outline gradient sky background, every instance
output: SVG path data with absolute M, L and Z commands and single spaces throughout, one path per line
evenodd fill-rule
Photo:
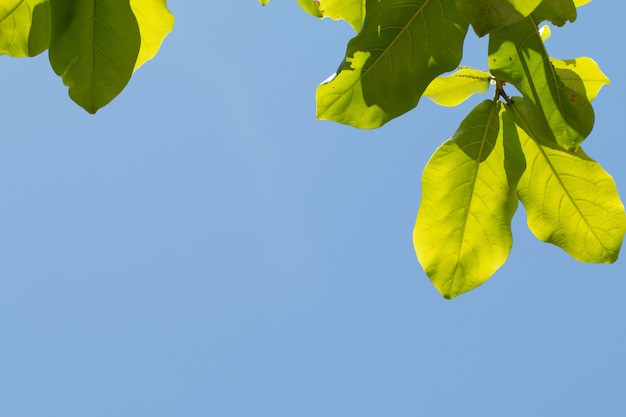
M 411 235 L 420 197 L 420 175 L 433 150 L 453 133 L 465 114 L 484 97 L 476 97 L 457 109 L 440 108 L 424 99 L 416 110 L 378 130 L 364 131 L 314 119 L 314 87 L 336 70 L 352 32 L 346 22 L 320 21 L 300 11 L 295 0 L 273 1 L 263 9 L 256 0 L 211 2 L 168 1 L 177 23 L 157 57 L 138 71 L 123 94 L 93 117 L 74 104 L 44 54 L 34 59 L 0 58 L 0 78 L 3 128 L 0 144 L 0 417 L 272 416 L 279 417 L 479 416 L 484 417 L 623 417 L 626 409 L 626 254 L 615 265 L 584 265 L 530 235 L 521 205 L 514 221 L 514 246 L 507 264 L 484 286 L 449 302 L 440 296 L 420 268 L 412 248 Z M 624 53 L 626 2 L 596 0 L 581 9 L 577 23 L 554 31 L 547 47 L 556 58 L 594 57 L 612 80 L 595 102 L 596 126 L 584 149 L 610 172 L 626 197 L 624 110 L 626 82 Z M 469 33 L 464 64 L 486 69 L 486 42 Z

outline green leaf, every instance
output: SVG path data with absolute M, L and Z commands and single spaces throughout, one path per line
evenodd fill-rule
M 174 24 L 174 17 L 168 9 L 165 0 L 130 0 L 130 6 L 138 22 L 141 39 L 141 44 L 134 70 L 138 69 L 143 64 L 154 57 L 158 51 L 165 37 L 172 31 Z
M 344 20 L 348 22 L 358 34 L 362 26 L 365 16 L 366 0 L 297 0 L 301 7 L 311 15 L 321 18 L 327 17 L 336 20 Z
M 317 118 L 325 120 L 330 120 L 366 129 L 376 128 L 414 108 L 428 85 L 436 77 L 457 67 L 462 55 L 462 47 L 468 24 L 458 11 L 454 0 L 389 0 L 382 2 L 375 0 L 368 0 L 365 25 L 358 35 L 349 42 L 345 59 L 337 73 L 317 88 Z
M 511 132 L 515 132 L 514 121 L 502 111 L 501 103 L 488 100 L 478 105 L 461 124 L 453 138 L 442 145 L 431 158 L 425 169 L 422 179 L 422 199 L 414 228 L 413 239 L 417 256 L 425 271 L 435 286 L 445 298 L 453 298 L 484 283 L 507 259 L 512 243 L 510 223 L 517 206 L 516 190 L 518 181 L 524 169 L 524 160 L 519 143 Z
M 562 26 L 569 21 L 569 22 L 573 22 L 577 19 L 577 14 L 575 2 L 572 0 L 544 0 L 535 10 L 532 15 L 536 22 L 545 21 L 549 21 L 557 26 Z
M 78 104 L 90 113 L 94 113 L 118 95 L 127 84 L 133 72 L 140 48 L 140 34 L 137 21 L 128 0 L 51 0 L 52 22 L 52 37 L 49 56 L 52 67 L 69 88 L 69 95 Z
M 489 50 L 489 65 L 492 74 L 499 79 L 511 83 L 523 94 L 530 118 L 540 131 L 550 140 L 567 149 L 575 149 L 591 132 L 594 122 L 594 113 L 590 103 L 585 96 L 563 83 L 551 63 L 533 18 L 529 17 L 511 26 L 490 33 Z
M 617 259 L 626 230 L 626 215 L 613 178 L 596 162 L 587 156 L 580 148 L 574 152 L 566 151 L 552 143 L 541 139 L 531 126 L 522 103 L 523 98 L 513 98 L 513 104 L 509 106 L 519 126 L 518 132 L 527 162 L 527 168 L 519 183 L 518 190 L 519 197 L 527 212 L 529 228 L 538 239 L 557 245 L 574 258 L 582 262 L 601 263 L 612 263 Z
M 260 4 L 263 6 L 267 5 L 268 4 L 270 0 L 259 0 Z
M 530 15 L 543 0 L 456 0 L 459 11 L 468 18 L 476 34 L 481 37 L 492 31 L 512 24 Z
M 562 60 L 551 58 L 551 62 L 560 78 L 566 86 L 586 96 L 589 102 L 596 98 L 601 89 L 605 85 L 610 84 L 610 79 L 603 73 L 598 65 L 593 59 L 587 57 L 575 58 L 577 59 Z
M 588 101 L 593 101 L 597 96 L 599 92 L 604 85 L 610 84 L 610 80 L 601 70 L 599 66 L 593 59 L 587 57 L 575 58 L 577 59 L 563 60 L 550 58 L 552 66 L 556 69 L 556 73 L 564 84 L 568 87 L 586 96 Z M 540 28 L 539 32 L 544 43 L 549 39 L 551 32 L 549 26 L 545 25 Z
M 457 106 L 475 94 L 481 94 L 487 92 L 490 86 L 491 74 L 480 70 L 466 67 L 462 67 L 451 75 L 438 77 L 429 85 L 422 96 L 429 98 L 436 103 L 443 106 Z
M 50 42 L 50 13 L 48 0 L 4 0 L 0 8 L 0 55 L 5 54 L 15 57 L 35 56 L 47 49 Z
M 324 16 L 319 7 L 319 1 L 315 0 L 298 0 L 298 4 L 300 5 L 302 9 L 313 16 L 320 18 L 323 18 Z
M 586 4 L 590 2 L 592 0 L 574 0 L 574 3 L 577 8 Z

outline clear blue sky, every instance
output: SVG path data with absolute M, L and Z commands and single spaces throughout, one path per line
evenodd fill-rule
M 461 119 L 482 97 L 454 109 L 440 108 L 424 100 L 416 110 L 376 131 L 362 131 L 314 119 L 314 88 L 337 68 L 352 32 L 345 22 L 318 21 L 299 10 L 295 0 L 274 0 L 263 9 L 256 0 L 192 2 L 169 1 L 177 25 L 157 57 L 139 70 L 120 97 L 92 117 L 73 103 L 44 55 L 27 61 L 0 57 L 0 77 L 3 129 L 0 139 L 0 417 L 377 417 L 388 416 L 459 417 L 623 417 L 626 413 L 626 253 L 614 266 L 579 264 L 554 247 L 537 241 L 527 229 L 521 207 L 514 221 L 514 246 L 508 263 L 485 285 L 454 300 L 446 302 L 431 285 L 414 256 L 411 235 L 420 196 L 420 175 L 433 150 L 453 133 Z M 592 55 L 612 80 L 594 103 L 597 124 L 584 149 L 607 168 L 626 197 L 624 102 L 626 95 L 624 2 L 596 0 L 580 9 L 578 23 L 552 32 L 550 54 L 561 59 Z M 486 69 L 486 44 L 470 34 L 464 63 Z

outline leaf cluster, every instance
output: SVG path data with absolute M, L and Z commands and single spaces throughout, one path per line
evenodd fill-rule
M 337 71 L 317 89 L 317 117 L 365 129 L 377 128 L 414 108 L 423 96 L 445 106 L 456 106 L 471 96 L 494 90 L 493 96 L 478 104 L 461 123 L 456 133 L 435 152 L 425 168 L 422 179 L 422 199 L 413 233 L 413 242 L 418 259 L 435 286 L 445 298 L 453 298 L 482 284 L 505 263 L 512 245 L 511 221 L 520 200 L 525 207 L 529 228 L 538 239 L 557 245 L 579 262 L 612 263 L 617 259 L 626 230 L 626 214 L 612 177 L 582 150 L 581 145 L 591 132 L 594 124 L 594 113 L 591 102 L 609 80 L 590 57 L 561 60 L 549 56 L 544 43 L 550 35 L 549 24 L 559 27 L 576 20 L 578 8 L 590 0 L 297 0 L 303 9 L 315 16 L 347 20 L 357 34 L 348 44 L 345 56 Z M 465 38 L 470 27 L 479 36 L 489 36 L 488 72 L 460 66 Z M 522 95 L 509 98 L 506 91 L 511 85 Z
M 137 69 L 156 54 L 164 38 L 173 28 L 174 18 L 167 8 L 165 0 L 90 0 L 86 1 L 66 0 L 3 0 L 0 6 L 0 53 L 15 57 L 32 57 L 48 50 L 51 67 L 69 89 L 69 96 L 88 112 L 93 113 L 107 104 L 121 92 Z

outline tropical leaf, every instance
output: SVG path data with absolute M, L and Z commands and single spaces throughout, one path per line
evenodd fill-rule
M 551 58 L 551 62 L 560 78 L 566 86 L 586 96 L 590 102 L 595 99 L 603 86 L 610 84 L 610 80 L 601 70 L 597 63 L 592 59 L 588 57 L 575 58 L 577 59 L 562 60 Z
M 50 42 L 50 12 L 48 0 L 4 0 L 0 6 L 0 55 L 5 54 L 15 57 L 35 56 L 47 49 Z
M 596 97 L 601 89 L 604 85 L 610 84 L 610 80 L 601 70 L 599 66 L 592 58 L 585 57 L 566 60 L 562 60 L 550 58 L 551 63 L 560 79 L 566 86 L 580 93 L 585 95 L 590 102 Z M 538 30 L 544 43 L 551 37 L 551 31 L 549 26 L 545 25 Z
M 530 15 L 543 0 L 456 0 L 459 11 L 465 16 L 468 17 L 473 28 L 477 35 L 481 37 L 492 31 L 512 24 Z
M 51 64 L 55 72 L 62 77 L 64 84 L 68 86 L 70 97 L 88 112 L 93 113 L 108 103 L 121 92 L 130 79 L 136 64 L 141 42 L 139 27 L 128 0 L 88 0 L 78 2 L 74 0 L 51 0 L 52 36 L 49 54 Z
M 327 17 L 336 20 L 346 20 L 354 29 L 358 33 L 362 26 L 365 15 L 366 0 L 298 0 L 298 2 L 303 9 L 312 15 L 321 18 Z
M 172 31 L 174 24 L 174 17 L 168 9 L 166 4 L 166 0 L 130 0 L 130 6 L 137 20 L 141 38 L 141 44 L 134 70 L 138 69 L 143 64 L 154 57 L 158 51 L 165 37 Z
M 562 26 L 569 21 L 569 22 L 573 22 L 576 20 L 577 16 L 576 6 L 574 0 L 543 0 L 543 1 L 532 14 L 533 18 L 536 22 L 548 21 L 557 26 Z
M 523 94 L 531 121 L 548 139 L 567 149 L 575 149 L 591 132 L 594 122 L 594 111 L 584 93 L 580 93 L 563 83 L 551 63 L 536 25 L 531 16 L 513 25 L 491 33 L 489 44 L 489 63 L 491 72 L 496 78 L 511 83 Z
M 466 67 L 462 67 L 451 75 L 438 77 L 429 85 L 423 94 L 424 97 L 427 97 L 437 104 L 444 106 L 457 106 L 475 94 L 481 94 L 487 92 L 489 89 L 491 77 L 490 73 L 475 69 Z
M 512 243 L 510 223 L 517 206 L 516 190 L 518 181 L 524 169 L 524 159 L 519 144 L 509 132 L 515 131 L 513 120 L 502 112 L 501 103 L 487 100 L 477 106 L 462 123 L 452 139 L 444 143 L 431 158 L 426 167 L 422 179 L 422 199 L 414 228 L 413 239 L 417 257 L 432 282 L 445 298 L 453 298 L 484 283 L 507 259 Z
M 543 140 L 534 130 L 528 119 L 522 97 L 516 97 L 509 106 L 519 126 L 518 132 L 527 162 L 527 168 L 519 182 L 518 193 L 527 213 L 529 228 L 538 239 L 557 245 L 578 261 L 596 263 L 612 263 L 617 259 L 626 230 L 626 214 L 613 179 L 600 165 L 585 154 L 580 148 L 574 152 L 565 150 L 548 141 Z
M 384 2 L 368 0 L 366 25 L 348 45 L 345 59 L 337 73 L 317 88 L 317 118 L 325 120 L 331 120 L 361 128 L 376 128 L 410 110 L 416 106 L 423 92 L 434 78 L 457 67 L 462 55 L 462 47 L 468 24 L 458 11 L 454 0 L 388 0 Z

